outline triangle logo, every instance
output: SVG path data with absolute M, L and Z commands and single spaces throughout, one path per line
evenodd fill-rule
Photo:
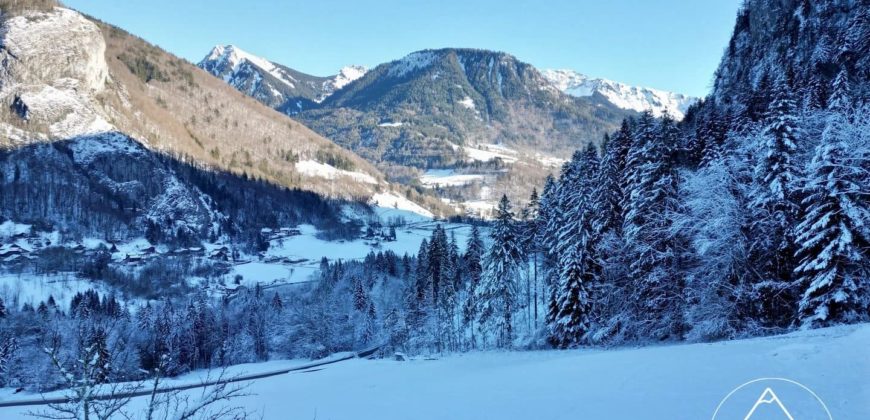
M 751 420 L 755 414 L 761 412 L 762 407 L 770 407 L 775 410 L 778 409 L 778 413 L 784 415 L 784 418 L 790 420 L 795 420 L 791 414 L 771 388 L 767 387 L 744 418 L 744 420 Z

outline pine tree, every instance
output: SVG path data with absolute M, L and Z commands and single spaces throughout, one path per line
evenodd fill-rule
M 367 345 L 371 344 L 374 340 L 376 332 L 377 316 L 375 306 L 373 302 L 369 302 L 365 310 L 365 314 L 363 330 L 362 335 L 362 344 Z
M 594 281 L 597 267 L 595 261 L 595 236 L 592 225 L 593 211 L 592 195 L 599 164 L 594 148 L 590 146 L 582 154 L 578 163 L 580 176 L 572 180 L 576 183 L 563 185 L 570 196 L 565 198 L 570 204 L 563 229 L 560 233 L 559 241 L 565 245 L 560 256 L 560 266 L 559 283 L 556 299 L 557 313 L 551 329 L 551 341 L 558 346 L 570 346 L 579 344 L 590 327 L 591 303 L 589 293 L 589 287 Z
M 796 298 L 791 286 L 794 267 L 794 230 L 798 213 L 798 202 L 797 181 L 799 177 L 799 170 L 795 163 L 798 151 L 797 143 L 799 134 L 795 103 L 786 84 L 781 81 L 777 84 L 774 101 L 770 104 L 767 125 L 761 135 L 760 158 L 756 165 L 753 183 L 749 198 L 749 207 L 754 213 L 750 230 L 750 251 L 754 265 L 753 270 L 760 274 L 760 281 L 753 286 L 757 294 L 757 312 L 753 317 L 759 320 L 766 327 L 785 327 L 792 322 Z
M 539 313 L 539 273 L 541 265 L 541 254 L 546 252 L 540 240 L 541 236 L 544 232 L 545 226 L 540 214 L 541 210 L 541 203 L 536 187 L 532 192 L 526 210 L 525 228 L 523 234 L 524 252 L 531 260 L 532 277 L 526 281 L 527 291 L 529 317 L 534 323 L 533 328 L 537 328 Z
M 847 114 L 851 112 L 851 106 L 852 102 L 851 91 L 848 72 L 844 66 L 838 73 L 833 82 L 831 95 L 829 99 L 828 107 L 829 111 L 843 114 Z
M 353 279 L 353 304 L 354 310 L 359 312 L 363 312 L 367 309 L 369 302 L 368 296 L 363 283 L 358 277 Z
M 803 295 L 798 308 L 800 324 L 805 328 L 835 325 L 844 322 L 855 322 L 867 319 L 870 306 L 870 287 L 866 284 L 870 270 L 867 265 L 870 258 L 870 207 L 866 198 L 866 187 L 870 178 L 870 172 L 861 164 L 867 160 L 867 152 L 859 147 L 849 147 L 846 116 L 835 111 L 831 116 L 810 166 L 806 189 L 809 193 L 802 202 L 805 209 L 803 218 L 796 230 L 799 247 L 796 256 L 800 261 L 795 270 Z M 831 103 L 832 107 L 842 106 L 836 100 Z
M 478 226 L 473 224 L 466 248 L 466 251 L 463 258 L 465 271 L 467 279 L 467 285 L 465 285 L 465 300 L 463 308 L 463 325 L 470 330 L 470 340 L 472 348 L 476 347 L 475 327 L 474 323 L 477 318 L 477 306 L 475 300 L 475 294 L 479 286 L 483 270 L 482 263 L 485 250 Z
M 516 307 L 517 287 L 517 280 L 520 274 L 520 266 L 523 260 L 522 253 L 518 243 L 518 236 L 510 203 L 506 196 L 502 196 L 496 211 L 491 233 L 492 245 L 485 259 L 485 268 L 481 282 L 476 292 L 476 301 L 479 320 L 482 325 L 487 327 L 488 332 L 495 335 L 497 346 L 502 348 L 511 346 L 513 339 L 513 313 Z
M 669 226 L 668 214 L 676 209 L 676 178 L 672 165 L 672 147 L 676 140 L 676 125 L 666 114 L 658 126 L 648 112 L 640 117 L 629 157 L 629 165 L 626 215 L 623 230 L 628 249 L 629 277 L 633 283 L 630 295 L 631 302 L 635 307 L 633 315 L 638 334 L 659 339 L 680 338 L 683 326 L 680 307 L 682 289 L 676 267 L 675 245 L 667 233 Z
M 277 292 L 275 292 L 271 303 L 272 309 L 279 312 L 283 310 L 283 302 Z
M 605 145 L 603 154 L 592 194 L 593 206 L 593 219 L 592 224 L 594 232 L 598 235 L 614 229 L 621 232 L 623 211 L 621 205 L 623 200 L 622 175 L 626 168 L 628 151 L 631 144 L 631 128 L 628 120 L 624 120 L 620 129 Z
M 555 320 L 558 311 L 556 299 L 556 293 L 559 275 L 559 261 L 557 248 L 559 224 L 561 217 L 559 202 L 559 185 L 552 176 L 548 176 L 540 200 L 539 222 L 542 226 L 542 230 L 537 240 L 541 248 L 545 250 L 542 265 L 544 272 L 544 285 L 546 304 L 545 308 L 546 312 L 545 325 L 552 326 Z

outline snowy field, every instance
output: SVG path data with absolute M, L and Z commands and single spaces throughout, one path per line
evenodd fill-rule
M 264 259 L 285 258 L 296 262 L 291 264 L 281 263 L 251 262 L 234 266 L 229 278 L 239 275 L 243 275 L 243 284 L 253 285 L 258 282 L 265 284 L 284 283 L 296 283 L 308 280 L 319 268 L 321 259 L 325 257 L 332 261 L 339 259 L 346 261 L 363 259 L 372 251 L 392 251 L 401 257 L 405 254 L 416 255 L 423 239 L 428 239 L 439 223 L 447 230 L 448 236 L 454 235 L 461 249 L 465 248 L 471 229 L 470 225 L 438 222 L 409 210 L 381 207 L 376 207 L 375 212 L 385 224 L 392 218 L 400 217 L 406 221 L 407 225 L 396 229 L 396 241 L 382 241 L 376 242 L 364 239 L 333 241 L 319 239 L 317 229 L 310 225 L 300 225 L 296 227 L 302 234 L 272 241 Z
M 427 187 L 434 187 L 461 186 L 484 180 L 485 176 L 481 174 L 457 174 L 453 169 L 431 169 L 426 171 L 420 179 L 421 183 Z
M 73 296 L 77 293 L 96 288 L 103 293 L 107 293 L 106 289 L 87 280 L 78 278 L 75 273 L 61 273 L 48 275 L 38 274 L 16 274 L 2 273 L 0 277 L 0 297 L 7 306 L 20 307 L 25 304 L 29 304 L 35 307 L 40 303 L 47 300 L 49 296 L 53 297 L 58 305 L 63 308 L 67 308 Z
M 264 419 L 308 419 L 347 420 L 537 419 L 558 420 L 597 419 L 711 419 L 719 404 L 732 390 L 751 380 L 768 377 L 787 378 L 810 388 L 827 405 L 833 419 L 870 419 L 870 324 L 793 333 L 783 336 L 707 344 L 673 345 L 634 349 L 472 353 L 431 360 L 420 359 L 403 362 L 388 360 L 352 360 L 311 370 L 252 381 L 247 391 L 256 394 L 235 402 L 262 414 Z M 814 410 L 815 399 L 786 381 L 774 381 L 763 384 L 774 391 L 796 420 L 824 419 L 801 414 Z M 764 390 L 746 386 L 726 401 L 718 418 L 743 419 Z M 235 371 L 260 372 L 298 362 L 273 362 L 237 367 Z M 24 419 L 23 408 L 0 409 L 1 419 Z M 761 411 L 772 407 L 764 404 L 751 419 L 788 418 L 764 416 Z M 1 394 L 8 399 L 26 399 L 34 396 Z M 196 374 L 182 380 L 195 380 Z

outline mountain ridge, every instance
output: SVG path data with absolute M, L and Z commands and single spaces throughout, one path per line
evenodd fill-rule
M 548 69 L 541 73 L 560 90 L 572 96 L 584 97 L 599 94 L 618 107 L 639 112 L 650 111 L 656 116 L 660 116 L 667 112 L 677 120 L 683 119 L 690 106 L 696 103 L 701 99 L 683 94 L 646 87 L 634 86 L 602 78 L 593 78 L 569 69 L 560 69 L 556 70 Z
M 216 46 L 196 65 L 201 68 L 268 106 L 290 115 L 315 107 L 333 93 L 347 84 L 360 77 L 368 70 L 364 67 L 353 65 L 343 67 L 338 74 L 329 76 L 318 76 L 310 75 L 250 53 L 232 44 Z

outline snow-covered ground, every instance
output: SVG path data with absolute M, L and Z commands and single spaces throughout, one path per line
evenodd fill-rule
M 458 241 L 460 248 L 464 249 L 472 228 L 468 225 L 433 221 L 429 212 L 410 201 L 392 193 L 381 193 L 374 198 L 383 207 L 374 207 L 374 213 L 384 226 L 401 219 L 403 225 L 396 229 L 396 241 L 359 238 L 354 240 L 321 240 L 319 230 L 310 224 L 286 228 L 299 233 L 270 240 L 270 246 L 262 259 L 255 255 L 240 255 L 240 261 L 233 264 L 222 282 L 228 290 L 241 285 L 252 287 L 258 283 L 264 286 L 275 286 L 308 281 L 319 268 L 321 259 L 325 257 L 331 260 L 362 260 L 372 251 L 392 251 L 399 255 L 416 255 L 423 238 L 429 238 L 439 223 Z M 99 284 L 79 277 L 74 273 L 62 273 L 49 275 L 11 274 L 0 271 L 0 297 L 19 306 L 28 303 L 36 305 L 51 296 L 64 308 L 75 293 L 95 288 L 107 293 L 112 291 Z M 163 245 L 154 246 L 144 238 L 136 238 L 128 241 L 111 244 L 100 238 L 85 238 L 80 242 L 69 242 L 63 245 L 72 248 L 79 246 L 92 250 L 101 246 L 118 248 L 112 255 L 114 263 L 122 263 L 131 257 L 144 259 L 168 254 L 174 251 Z M 6 221 L 0 225 L 0 252 L 18 246 L 29 251 L 36 249 L 31 242 L 60 244 L 58 232 L 40 232 L 33 238 L 10 239 L 15 235 L 30 232 L 30 225 Z M 200 257 L 190 257 L 204 259 L 223 247 L 233 248 L 231 243 L 204 243 Z M 194 284 L 200 279 L 191 278 L 189 283 Z M 366 215 L 354 215 L 363 219 Z
M 263 261 L 254 261 L 234 266 L 228 280 L 232 280 L 237 275 L 241 275 L 243 279 L 242 284 L 251 285 L 258 283 L 264 284 L 295 283 L 306 281 L 319 269 L 321 259 L 325 257 L 332 261 L 339 259 L 346 261 L 353 260 L 361 260 L 372 251 L 392 251 L 401 256 L 405 254 L 416 255 L 423 239 L 431 237 L 432 232 L 439 223 L 458 241 L 460 248 L 464 249 L 470 235 L 471 227 L 465 224 L 441 223 L 412 211 L 404 210 L 400 208 L 376 207 L 375 213 L 385 225 L 392 219 L 402 218 L 406 225 L 396 229 L 396 241 L 376 241 L 362 238 L 353 240 L 330 241 L 318 238 L 318 230 L 312 225 L 301 225 L 296 227 L 300 234 L 270 241 L 270 246 Z
M 476 181 L 481 181 L 486 177 L 482 174 L 457 174 L 453 169 L 431 169 L 426 171 L 420 180 L 423 185 L 428 187 L 447 186 L 460 186 L 470 184 Z
M 7 306 L 14 307 L 20 307 L 25 304 L 29 304 L 35 307 L 52 296 L 60 307 L 66 309 L 75 294 L 90 289 L 97 289 L 104 293 L 108 292 L 105 288 L 79 277 L 74 273 L 42 274 L 17 274 L 1 273 L 0 278 L 0 297 Z
M 299 173 L 305 176 L 314 177 L 319 177 L 329 179 L 337 179 L 341 177 L 348 177 L 361 182 L 372 184 L 378 184 L 377 180 L 369 174 L 353 171 L 349 171 L 336 168 L 328 164 L 322 163 L 312 160 L 307 160 L 296 163 L 296 168 Z
M 518 159 L 516 151 L 500 145 L 492 144 L 479 144 L 475 146 L 464 146 L 463 149 L 470 161 L 476 161 L 487 162 L 497 158 L 500 159 L 506 163 L 515 163 Z
M 813 395 L 794 383 L 781 380 L 757 381 L 741 388 L 725 399 L 733 390 L 757 378 L 785 378 L 809 388 L 824 404 L 834 419 L 870 419 L 870 324 L 800 332 L 782 336 L 706 344 L 670 345 L 631 349 L 512 352 L 483 352 L 401 362 L 390 360 L 352 360 L 305 372 L 293 373 L 252 381 L 247 389 L 252 395 L 234 402 L 261 413 L 264 419 L 400 420 L 523 419 L 572 420 L 583 419 L 743 419 L 768 387 L 796 420 L 828 418 Z M 289 363 L 271 362 L 260 365 L 247 365 L 234 371 L 263 372 Z M 24 408 L 0 409 L 0 419 L 23 419 Z M 761 415 L 773 413 L 773 404 L 762 404 L 751 419 L 786 418 Z M 1 391 L 4 400 L 30 398 L 34 395 L 13 395 Z M 197 381 L 198 374 L 183 380 Z M 140 397 L 132 404 L 144 404 Z
M 382 208 L 399 210 L 409 212 L 428 218 L 432 218 L 433 214 L 428 210 L 408 199 L 392 192 L 388 192 L 384 193 L 378 193 L 373 195 L 370 201 L 370 204 Z

